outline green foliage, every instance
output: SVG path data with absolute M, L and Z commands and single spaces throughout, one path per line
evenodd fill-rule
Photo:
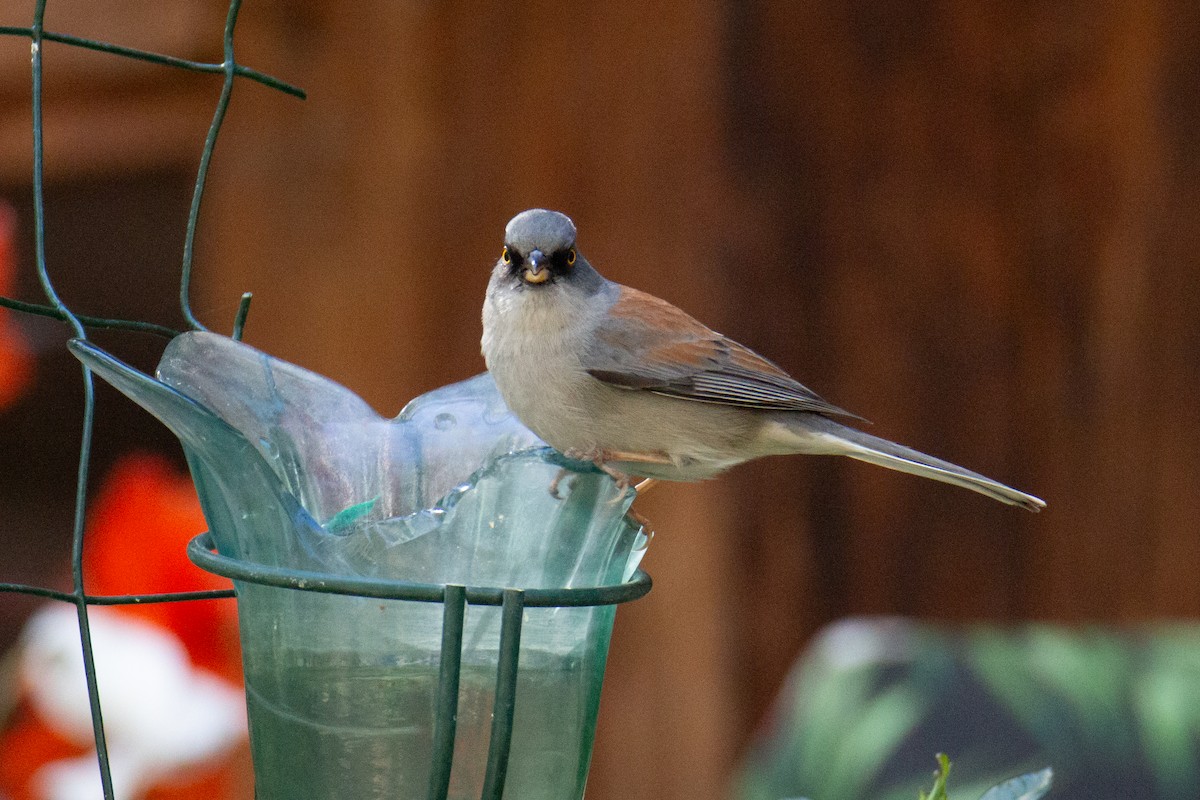
M 1051 788 L 1052 770 L 1047 768 L 1039 771 L 1030 773 L 1005 781 L 989 788 L 978 800 L 1040 800 Z M 936 757 L 939 765 L 934 778 L 934 784 L 929 794 L 920 789 L 918 800 L 951 800 L 946 788 L 951 768 L 949 756 L 940 753 Z M 793 800 L 808 800 L 805 798 L 796 798 Z
M 1160 800 L 1196 800 L 1200 783 L 1200 625 L 1160 625 L 1123 629 L 1026 625 L 1015 628 L 980 626 L 957 629 L 915 623 L 868 619 L 841 622 L 815 641 L 789 680 L 770 722 L 739 774 L 737 800 L 766 800 L 802 796 L 820 800 L 914 800 L 922 788 L 931 800 L 929 773 L 910 755 L 945 747 L 956 755 L 950 794 L 957 800 L 1035 797 L 1049 777 L 1033 771 L 1048 763 L 1055 766 L 1055 788 L 1065 797 L 1142 797 Z M 1007 776 L 1033 776 L 1002 783 Z
M 934 786 L 928 796 L 922 789 L 919 793 L 919 800 L 948 800 L 946 792 L 946 785 L 949 775 L 951 767 L 951 763 L 949 757 L 945 754 L 939 754 L 936 756 L 939 766 L 939 768 L 935 776 Z
M 1040 771 L 1026 774 L 1003 782 L 987 790 L 978 800 L 1039 800 L 1049 791 L 1053 772 L 1048 768 Z M 950 758 L 944 754 L 937 754 L 938 767 L 932 790 L 927 795 L 923 790 L 919 792 L 919 800 L 950 800 L 946 787 L 951 769 Z
M 1020 776 L 1004 782 L 989 789 L 979 800 L 1038 800 L 1048 792 L 1051 786 L 1052 776 L 1052 770 L 1047 768 L 1042 770 Z

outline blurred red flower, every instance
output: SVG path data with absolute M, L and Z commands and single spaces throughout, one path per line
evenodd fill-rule
M 15 401 L 29 385 L 32 379 L 34 363 L 30 346 L 13 320 L 10 309 L 0 308 L 0 409 L 7 407 Z M 11 296 L 16 287 L 15 235 L 17 218 L 14 210 L 6 204 L 0 202 L 0 296 Z
M 127 456 L 115 465 L 97 493 L 89 516 L 84 555 L 85 590 L 90 594 L 144 594 L 229 588 L 230 582 L 194 567 L 184 555 L 187 542 L 206 527 L 192 483 L 163 457 L 143 454 Z M 230 599 L 119 606 L 119 612 L 154 624 L 176 636 L 187 651 L 193 666 L 216 674 L 235 687 L 242 686 L 235 603 Z M 37 791 L 36 774 L 45 765 L 85 755 L 91 748 L 47 723 L 26 693 L 19 701 L 0 736 L 0 795 L 9 800 L 45 800 Z M 187 769 L 142 794 L 137 800 L 228 800 L 253 796 L 247 744 L 243 741 L 217 761 L 200 768 Z M 110 708 L 102 692 L 106 720 L 121 713 L 119 708 Z
M 143 594 L 232 588 L 230 581 L 199 569 L 185 557 L 187 541 L 207 528 L 191 479 L 175 470 L 164 457 L 143 454 L 127 456 L 116 464 L 92 504 L 85 544 L 84 569 L 86 591 L 90 594 Z M 187 648 L 194 664 L 241 684 L 241 670 L 237 639 L 236 606 L 233 600 L 206 600 L 124 606 L 126 611 L 156 623 L 176 634 Z

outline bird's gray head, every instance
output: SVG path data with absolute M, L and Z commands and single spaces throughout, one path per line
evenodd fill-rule
M 591 287 L 602 281 L 575 248 L 576 228 L 570 218 L 559 212 L 542 209 L 531 209 L 522 212 L 511 219 L 506 227 L 504 246 L 498 266 L 506 270 L 517 286 L 532 287 L 547 286 L 561 281 Z

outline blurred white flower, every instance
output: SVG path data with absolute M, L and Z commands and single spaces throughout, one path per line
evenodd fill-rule
M 192 665 L 183 645 L 171 631 L 113 609 L 94 607 L 88 613 L 115 797 L 119 800 L 133 800 L 159 780 L 205 762 L 245 739 L 247 732 L 243 691 L 219 677 Z M 46 764 L 34 779 L 45 800 L 88 800 L 102 797 L 76 611 L 73 606 L 54 604 L 32 615 L 23 633 L 19 671 L 24 692 L 47 726 L 69 741 L 93 748 L 87 755 Z

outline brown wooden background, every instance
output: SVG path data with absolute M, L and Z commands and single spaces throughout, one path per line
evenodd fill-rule
M 659 532 L 646 561 L 657 588 L 619 614 L 589 793 L 591 800 L 709 800 L 724 796 L 730 771 L 795 656 L 818 627 L 845 614 L 894 613 L 943 620 L 1125 621 L 1200 613 L 1200 216 L 1200 6 L 1180 0 L 1034 3 L 876 3 L 863 0 L 665 0 L 661 2 L 247 2 L 238 39 L 242 59 L 308 88 L 306 104 L 241 84 L 217 152 L 197 268 L 197 313 L 226 331 L 242 290 L 256 292 L 247 341 L 345 382 L 387 414 L 416 394 L 478 372 L 479 306 L 507 218 L 530 205 L 561 208 L 578 222 L 581 248 L 607 276 L 662 295 L 779 362 L 827 398 L 875 421 L 873 430 L 1043 495 L 1051 507 L 1036 517 L 965 492 L 850 462 L 794 458 L 755 463 L 713 483 L 666 487 L 643 501 Z M 124 95 L 135 132 L 98 145 L 62 134 L 57 176 L 192 164 L 217 83 L 146 80 Z M 61 99 L 64 120 L 87 105 Z M 10 146 L 4 164 L 28 157 Z

